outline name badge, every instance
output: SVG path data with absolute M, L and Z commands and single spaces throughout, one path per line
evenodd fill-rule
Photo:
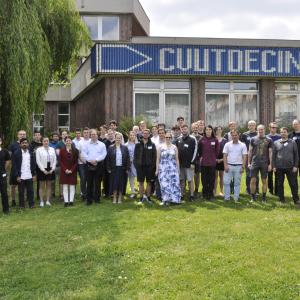
M 216 142 L 211 142 L 211 146 L 212 144 L 214 147 L 215 143 Z
M 284 144 L 284 146 L 285 148 L 288 144 L 286 141 Z
M 148 150 L 151 150 L 152 148 L 152 146 L 150 146 L 149 145 Z
M 190 146 L 188 144 L 184 144 L 184 147 L 188 148 Z

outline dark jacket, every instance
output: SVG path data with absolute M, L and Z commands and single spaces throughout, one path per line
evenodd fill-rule
M 284 142 L 283 143 L 281 139 L 274 143 L 273 150 L 272 160 L 273 160 L 272 164 L 273 168 L 275 168 L 282 169 L 280 168 L 286 169 L 296 167 L 298 167 L 298 162 L 299 160 L 298 155 L 298 151 L 296 142 L 290 139 Z
M 206 166 L 215 167 L 216 165 L 216 160 L 218 156 L 220 147 L 218 139 L 213 137 L 208 138 L 205 136 L 200 140 L 199 145 L 199 156 L 201 160 L 201 164 L 202 166 Z
M 22 156 L 22 151 L 21 149 L 17 149 L 12 155 L 12 168 L 11 170 L 13 178 L 21 177 Z M 32 152 L 28 150 L 30 154 L 30 165 L 32 177 L 36 175 L 36 161 L 35 154 Z
M 143 140 L 136 144 L 134 152 L 134 158 L 133 162 L 135 167 L 137 168 L 146 167 L 152 167 L 154 170 L 156 167 L 156 161 L 157 153 L 155 144 L 149 139 L 148 138 L 148 141 L 145 145 Z
M 193 164 L 194 164 L 197 157 L 197 152 L 198 146 L 196 140 L 193 136 L 189 135 L 185 136 L 187 137 L 182 136 L 178 139 L 176 145 L 178 149 L 178 153 L 180 166 L 182 168 L 190 168 L 192 163 Z
M 106 167 L 108 172 L 109 172 L 113 171 L 116 167 L 116 145 L 111 145 L 108 149 L 106 160 Z M 120 145 L 120 147 L 122 155 L 122 168 L 126 170 L 130 170 L 130 161 L 129 152 L 127 147 L 123 145 Z
M 243 133 L 240 137 L 240 141 L 244 143 L 245 143 L 245 144 L 247 148 L 247 150 L 249 150 L 249 146 L 250 144 L 251 138 L 255 137 L 257 134 L 256 130 L 255 132 L 246 131 L 248 132 Z

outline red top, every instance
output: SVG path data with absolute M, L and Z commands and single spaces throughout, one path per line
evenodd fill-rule
M 60 184 L 64 184 L 75 185 L 77 184 L 77 174 L 78 156 L 78 152 L 76 149 L 72 149 L 69 153 L 66 149 L 66 147 L 63 147 L 60 151 L 59 155 L 60 157 L 60 168 L 61 166 L 60 175 Z M 70 174 L 66 174 L 65 172 L 67 169 L 72 171 L 72 173 Z

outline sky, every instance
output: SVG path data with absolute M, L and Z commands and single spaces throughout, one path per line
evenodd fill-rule
M 246 38 L 269 39 L 287 39 L 300 40 L 300 0 L 204 0 L 140 0 L 143 7 L 150 20 L 150 36 L 198 37 L 229 38 Z

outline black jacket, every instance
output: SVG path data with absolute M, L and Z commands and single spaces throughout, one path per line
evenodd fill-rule
M 134 152 L 134 158 L 133 162 L 135 167 L 137 168 L 146 167 L 152 167 L 154 170 L 156 167 L 156 161 L 157 153 L 155 144 L 149 139 L 148 138 L 148 141 L 145 145 L 143 140 L 136 144 Z
M 22 151 L 21 149 L 17 149 L 12 155 L 12 168 L 11 170 L 13 178 L 21 177 L 22 156 Z M 36 175 L 36 161 L 35 154 L 32 152 L 28 150 L 26 151 L 29 151 L 30 157 L 30 165 L 32 177 Z
M 185 137 L 182 136 L 177 140 L 176 145 L 178 149 L 178 154 L 180 166 L 182 168 L 190 168 L 191 164 L 194 164 L 197 157 L 197 146 L 196 139 L 190 135 L 189 135 Z
M 108 150 L 106 158 L 106 165 L 107 171 L 111 172 L 112 171 L 116 168 L 116 147 L 115 145 L 111 145 L 108 149 Z M 120 147 L 122 155 L 122 168 L 126 170 L 129 170 L 130 168 L 130 161 L 129 152 L 127 147 L 123 145 L 120 145 Z

